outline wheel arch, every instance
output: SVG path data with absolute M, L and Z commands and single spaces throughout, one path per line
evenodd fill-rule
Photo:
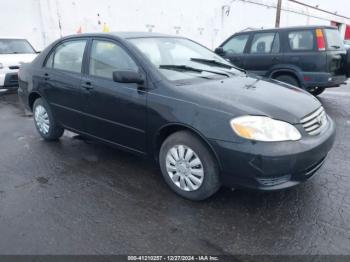
M 296 69 L 292 68 L 283 68 L 279 69 L 276 69 L 271 71 L 269 75 L 269 78 L 275 79 L 276 78 L 279 76 L 284 75 L 288 75 L 293 77 L 299 82 L 300 86 L 300 87 L 304 87 L 304 84 L 303 79 L 301 75 Z
M 42 97 L 40 93 L 36 91 L 34 91 L 30 93 L 28 97 L 28 105 L 31 110 L 33 110 L 33 107 L 34 103 L 37 99 Z
M 153 142 L 153 156 L 156 162 L 158 162 L 158 157 L 161 146 L 163 142 L 164 142 L 166 138 L 175 133 L 181 131 L 187 131 L 191 133 L 200 139 L 208 149 L 213 155 L 218 164 L 219 168 L 219 170 L 222 170 L 220 160 L 217 154 L 214 149 L 204 135 L 194 128 L 188 125 L 180 123 L 170 123 L 163 126 L 159 129 L 154 137 Z

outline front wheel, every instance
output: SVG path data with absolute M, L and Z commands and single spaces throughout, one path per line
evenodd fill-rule
M 34 121 L 36 128 L 38 132 L 45 140 L 49 141 L 56 140 L 62 136 L 64 131 L 64 129 L 57 125 L 50 108 L 48 104 L 44 99 L 40 98 L 39 98 L 34 102 L 33 109 Z
M 180 131 L 169 136 L 164 142 L 161 147 L 159 157 L 159 161 L 162 174 L 166 182 L 170 187 L 174 191 L 179 195 L 185 198 L 198 201 L 208 198 L 216 192 L 220 187 L 219 168 L 216 160 L 203 142 L 194 135 L 186 131 Z

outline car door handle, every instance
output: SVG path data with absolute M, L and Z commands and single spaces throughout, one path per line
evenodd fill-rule
M 86 82 L 81 85 L 81 86 L 87 90 L 89 90 L 93 89 L 92 83 L 88 81 Z
M 273 60 L 275 62 L 281 60 L 277 57 L 273 57 L 272 61 Z
M 44 76 L 44 80 L 46 81 L 50 80 L 49 74 L 47 73 L 45 73 Z

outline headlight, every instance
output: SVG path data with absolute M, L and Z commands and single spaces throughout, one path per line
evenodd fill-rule
M 0 63 L 0 69 L 3 69 L 3 65 L 4 64 Z
M 299 131 L 292 125 L 286 122 L 275 120 L 271 118 L 262 116 L 243 116 L 231 120 L 230 124 L 235 133 L 240 136 L 244 138 L 253 140 L 270 142 L 283 141 L 295 141 L 301 139 L 301 135 Z

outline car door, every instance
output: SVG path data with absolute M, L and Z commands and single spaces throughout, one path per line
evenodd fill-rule
M 86 102 L 82 92 L 81 84 L 82 72 L 82 67 L 85 49 L 87 43 L 87 39 L 75 39 L 73 40 L 68 40 L 60 43 L 50 52 L 47 58 L 38 80 L 40 91 L 51 107 L 56 119 L 65 127 L 71 129 L 79 131 L 83 131 L 85 130 L 83 113 Z
M 278 32 L 262 32 L 260 33 L 256 33 L 252 36 L 252 40 L 248 48 L 248 52 L 245 57 L 245 69 L 251 72 L 262 76 L 266 76 L 275 65 L 283 63 L 283 55 L 280 51 L 280 37 Z
M 118 83 L 113 81 L 113 72 L 120 70 L 137 71 L 143 74 L 144 73 L 135 61 L 121 44 L 113 40 L 96 38 L 91 41 L 89 51 L 88 63 L 86 69 L 86 74 L 83 80 L 83 86 L 87 89 L 86 93 L 88 97 L 86 112 L 88 117 L 87 126 L 89 134 L 116 145 L 142 153 L 146 152 L 146 139 L 145 134 L 147 118 L 147 114 L 146 103 L 147 93 L 144 88 L 135 83 Z
M 326 65 L 327 57 L 326 52 L 320 52 L 317 47 L 317 43 L 316 30 L 310 29 L 302 29 L 298 30 L 289 30 L 285 32 L 286 46 L 285 58 L 287 63 L 292 65 L 296 68 L 302 72 L 324 72 Z
M 241 68 L 245 68 L 245 52 L 246 48 L 249 38 L 250 35 L 247 33 L 243 34 L 235 35 L 222 44 L 223 53 L 219 55 L 221 55 L 222 56 L 236 66 Z

